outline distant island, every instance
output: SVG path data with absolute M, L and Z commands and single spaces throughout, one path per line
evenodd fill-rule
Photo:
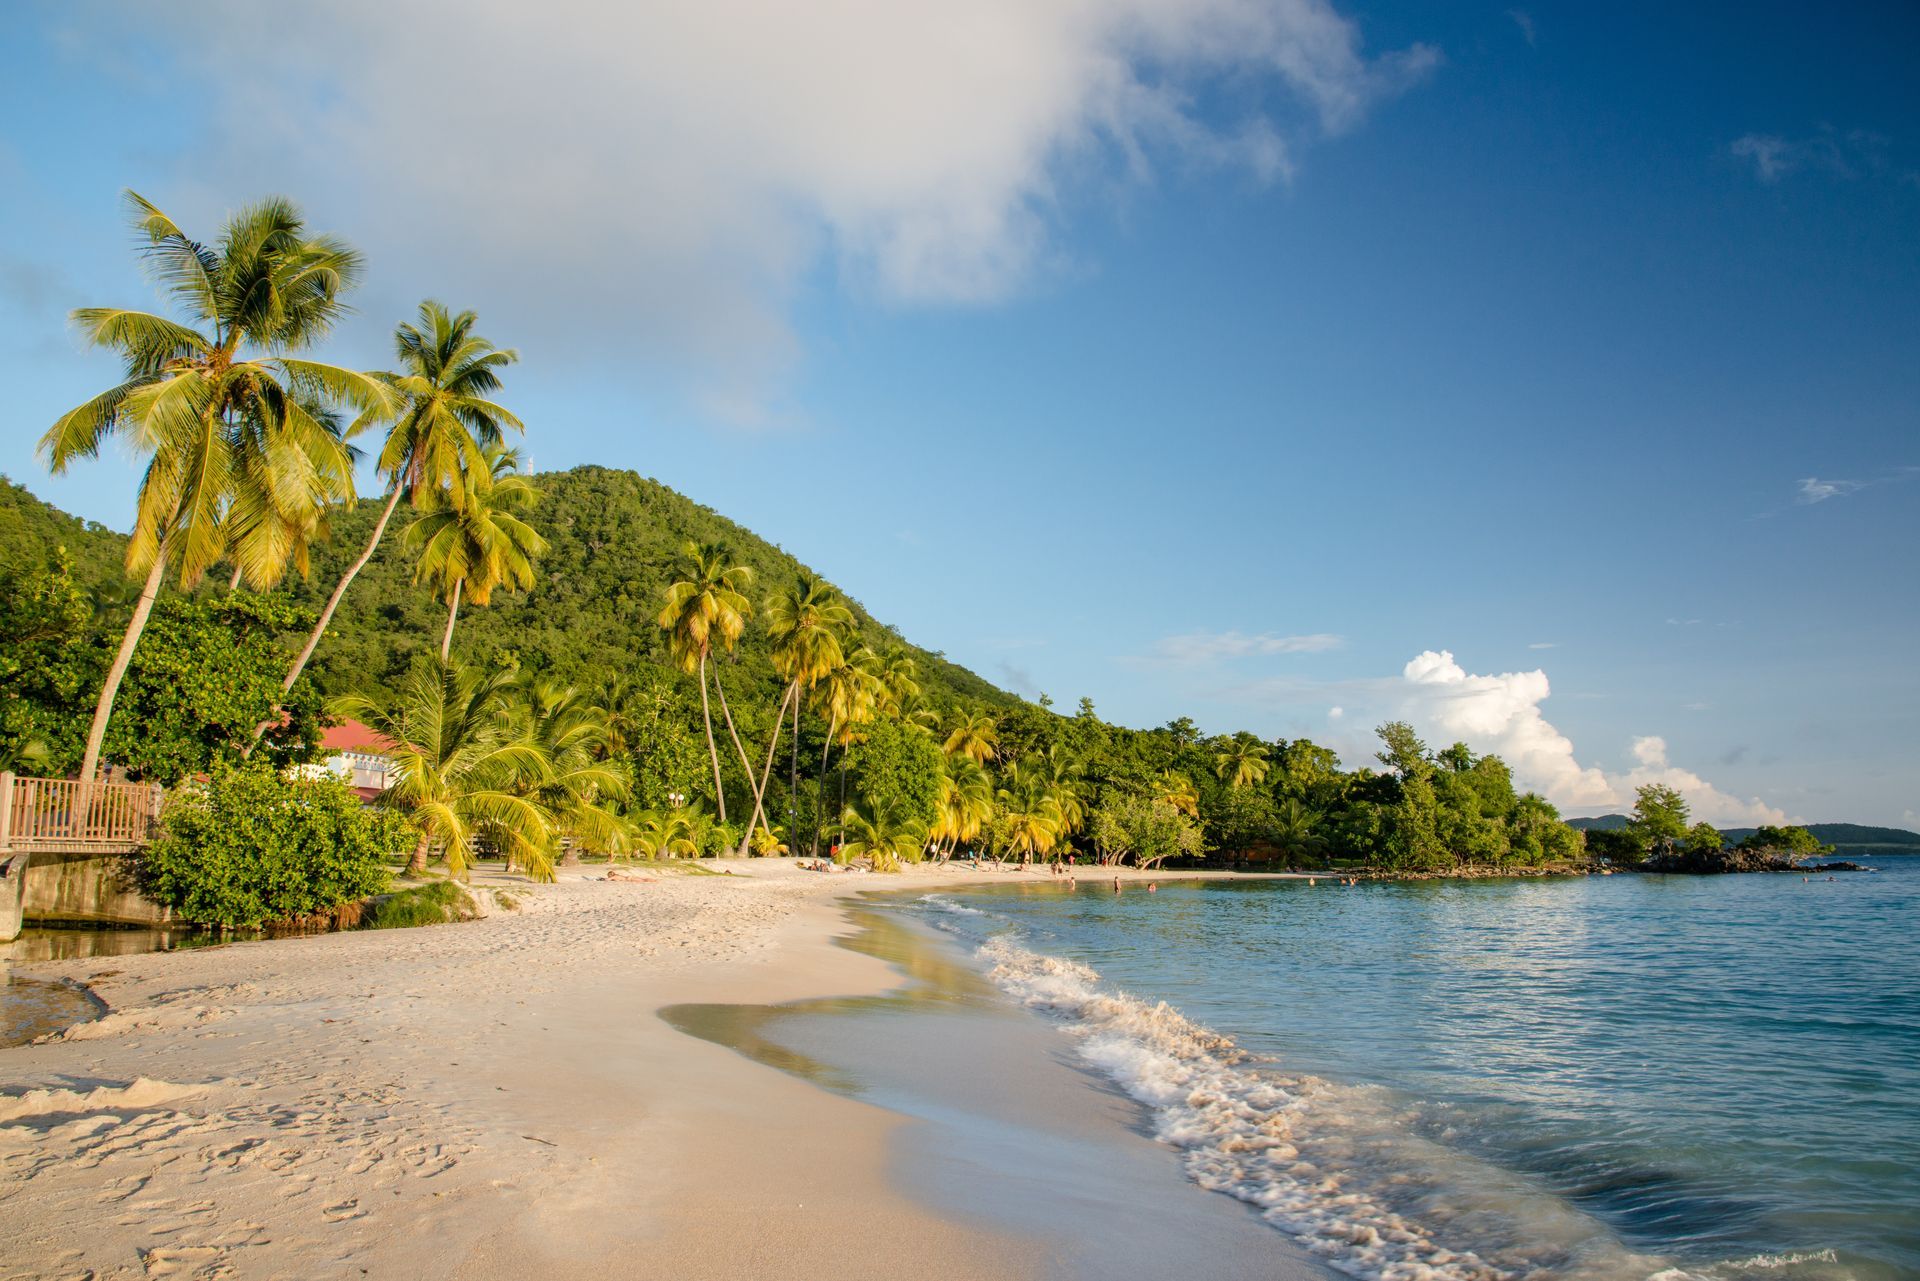
M 1920 833 L 1904 829 L 1847 823 L 1807 823 L 1804 828 L 1824 845 L 1831 847 L 1834 853 L 1851 857 L 1882 857 L 1898 855 L 1920 855 Z M 1627 830 L 1632 820 L 1628 815 L 1615 813 L 1592 817 L 1566 819 L 1567 825 L 1583 832 Z M 1722 830 L 1722 836 L 1729 845 L 1737 844 L 1755 835 L 1759 828 L 1730 828 Z

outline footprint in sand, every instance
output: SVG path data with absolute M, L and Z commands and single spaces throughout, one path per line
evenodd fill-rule
M 224 1251 L 211 1246 L 167 1246 L 146 1251 L 140 1256 L 147 1276 L 154 1277 L 189 1276 L 207 1278 L 230 1276 L 232 1271 L 224 1264 Z
M 322 1213 L 330 1222 L 343 1222 L 365 1216 L 366 1211 L 360 1208 L 357 1199 L 351 1199 L 327 1208 Z

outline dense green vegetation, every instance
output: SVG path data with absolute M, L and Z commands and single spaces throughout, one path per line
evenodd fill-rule
M 1803 828 L 1820 843 L 1838 854 L 1851 857 L 1920 854 L 1920 833 L 1904 829 L 1847 823 L 1809 823 Z M 1569 826 L 1590 833 L 1626 829 L 1632 823 L 1631 817 L 1623 814 L 1610 814 L 1595 817 L 1568 819 Z M 1741 845 L 1764 829 L 1755 828 L 1727 828 L 1721 834 L 1728 845 Z
M 246 766 L 220 766 L 206 784 L 181 787 L 169 799 L 162 836 L 143 853 L 140 881 L 147 895 L 193 923 L 238 928 L 312 917 L 384 890 L 388 880 L 387 859 L 413 845 L 413 830 L 396 812 L 365 807 L 348 787 L 332 777 L 301 778 L 258 763 Z

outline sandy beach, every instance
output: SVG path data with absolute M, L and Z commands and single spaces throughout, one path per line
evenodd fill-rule
M 1034 1277 L 1084 1274 L 1072 1226 L 1041 1218 L 1021 1227 L 982 1209 L 911 1195 L 912 1124 L 889 1110 L 832 1092 L 675 1029 L 655 1015 L 667 1004 L 757 1004 L 886 991 L 902 981 L 888 963 L 833 944 L 849 931 L 845 901 L 857 892 L 1013 881 L 1026 874 L 925 868 L 887 877 L 804 873 L 780 860 L 731 864 L 732 875 L 607 882 L 600 870 L 565 873 L 557 885 L 510 887 L 517 906 L 471 924 L 248 943 L 203 950 L 33 964 L 24 973 L 86 982 L 111 1011 L 45 1042 L 0 1051 L 0 1277 Z M 1085 1132 L 1122 1149 L 1176 1213 L 1196 1214 L 1223 1250 L 1217 1275 L 1300 1277 L 1319 1270 L 1239 1207 L 1191 1188 L 1145 1138 L 1126 1127 L 1129 1104 L 1097 1094 L 1040 1052 L 1006 1069 L 1006 1087 L 1089 1110 Z M 1028 1019 L 1035 1046 L 1052 1033 Z

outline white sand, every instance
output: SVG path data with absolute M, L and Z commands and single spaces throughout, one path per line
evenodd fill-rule
M 640 884 L 569 875 L 554 887 L 513 887 L 520 909 L 464 925 L 349 934 L 23 967 L 34 976 L 86 979 L 112 1010 L 43 1044 L 0 1050 L 0 1277 L 582 1277 L 952 1278 L 1038 1276 L 1030 1242 L 936 1214 L 891 1188 L 888 1144 L 900 1120 L 673 1031 L 654 1011 L 675 1002 L 763 1003 L 892 987 L 888 966 L 827 944 L 843 923 L 835 899 L 854 890 L 1008 881 L 1020 873 L 919 869 L 896 877 L 807 874 L 782 861 L 747 861 L 726 877 L 668 875 Z

